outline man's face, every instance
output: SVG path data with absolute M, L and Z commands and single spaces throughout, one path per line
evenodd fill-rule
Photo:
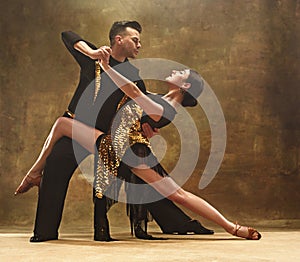
M 139 48 L 141 48 L 140 35 L 138 31 L 132 28 L 128 27 L 127 26 L 125 34 L 121 35 L 122 47 L 123 51 L 126 57 L 131 58 L 136 58 L 137 54 L 138 56 Z

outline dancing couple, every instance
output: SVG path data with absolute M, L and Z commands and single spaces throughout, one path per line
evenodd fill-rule
M 257 240 L 261 238 L 260 232 L 252 228 L 239 225 L 228 220 L 210 204 L 201 198 L 179 187 L 166 172 L 153 155 L 147 138 L 144 134 L 141 127 L 142 123 L 147 123 L 153 128 L 162 128 L 171 122 L 176 114 L 176 109 L 179 105 L 186 106 L 195 106 L 196 98 L 201 94 L 203 87 L 203 80 L 197 72 L 191 69 L 175 70 L 166 79 L 169 90 L 165 95 L 146 94 L 140 90 L 138 86 L 119 72 L 109 65 L 109 61 L 112 51 L 110 47 L 102 47 L 100 58 L 98 62 L 104 72 L 125 95 L 118 105 L 119 122 L 114 121 L 115 133 L 107 133 L 102 130 L 93 128 L 81 122 L 71 118 L 61 117 L 55 122 L 38 159 L 26 176 L 15 193 L 21 193 L 27 191 L 33 184 L 38 184 L 45 166 L 46 160 L 56 143 L 63 137 L 68 137 L 74 140 L 90 152 L 97 155 L 97 164 L 96 173 L 99 183 L 95 185 L 95 193 L 98 198 L 102 198 L 106 190 L 117 174 L 117 170 L 122 164 L 127 165 L 134 174 L 150 185 L 163 196 L 181 205 L 224 228 L 230 234 L 246 239 Z M 117 35 L 115 41 L 122 41 L 122 36 Z M 125 103 L 131 99 L 134 103 Z M 134 41 L 139 42 L 139 37 Z M 123 158 L 127 160 L 122 162 Z

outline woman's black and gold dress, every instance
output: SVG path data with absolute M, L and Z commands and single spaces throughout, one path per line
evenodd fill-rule
M 96 172 L 95 187 L 96 196 L 101 198 L 118 174 L 118 170 L 122 164 L 126 164 L 129 167 L 135 167 L 141 164 L 145 164 L 154 169 L 162 176 L 167 176 L 167 174 L 158 162 L 151 150 L 151 146 L 147 137 L 144 136 L 141 128 L 142 124 L 147 122 L 153 128 L 161 128 L 169 124 L 174 118 L 176 114 L 176 110 L 160 95 L 152 94 L 148 94 L 149 97 L 163 106 L 163 114 L 159 121 L 155 121 L 143 112 L 142 108 L 126 96 L 122 100 L 119 105 L 117 114 L 112 124 L 111 129 L 109 134 L 105 134 L 101 136 L 100 144 L 98 146 L 98 155 Z

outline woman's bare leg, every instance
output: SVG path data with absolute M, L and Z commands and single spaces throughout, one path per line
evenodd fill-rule
M 225 229 L 229 234 L 234 234 L 237 228 L 236 224 L 228 220 L 217 210 L 211 205 L 203 199 L 191 193 L 186 191 L 181 188 L 169 177 L 162 177 L 157 173 L 153 170 L 144 166 L 140 166 L 139 168 L 133 168 L 132 171 L 139 177 L 152 186 L 160 193 L 164 196 L 173 201 L 184 206 L 192 211 L 205 218 L 212 221 Z M 238 236 L 245 238 L 247 238 L 249 234 L 247 227 L 241 227 L 238 231 Z M 254 239 L 258 238 L 258 233 L 253 233 L 257 235 L 251 235 Z
M 86 125 L 76 120 L 64 117 L 61 117 L 56 120 L 44 144 L 39 156 L 22 181 L 20 185 L 16 191 L 16 193 L 22 193 L 28 191 L 31 187 L 29 181 L 33 180 L 37 180 L 31 184 L 35 185 L 39 183 L 38 178 L 42 176 L 42 172 L 44 168 L 47 158 L 51 152 L 55 144 L 58 140 L 64 136 L 74 139 L 76 141 L 90 152 L 94 154 L 95 143 L 97 139 L 103 132 Z M 25 189 L 26 191 L 22 190 Z

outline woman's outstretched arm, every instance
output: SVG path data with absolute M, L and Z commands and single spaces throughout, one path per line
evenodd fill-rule
M 99 62 L 102 68 L 105 72 L 112 80 L 125 94 L 136 102 L 145 112 L 148 115 L 155 121 L 159 121 L 161 117 L 163 114 L 163 106 L 157 103 L 150 98 L 141 91 L 135 84 L 112 68 L 106 61 L 101 60 Z

